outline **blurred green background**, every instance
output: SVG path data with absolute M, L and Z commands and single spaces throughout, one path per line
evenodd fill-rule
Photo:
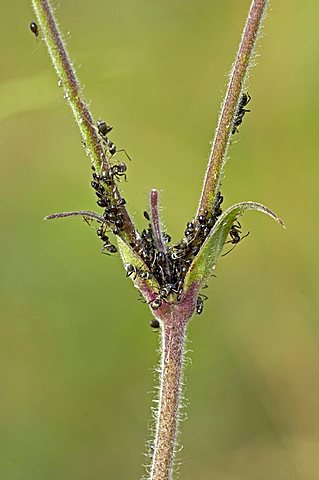
M 64 101 L 45 48 L 29 31 L 29 23 L 34 17 L 28 2 L 2 0 L 0 105 L 1 193 L 0 386 L 0 480 L 64 480 L 137 479 L 142 477 L 149 426 L 159 336 L 147 325 L 152 316 L 123 272 L 118 256 L 101 256 L 98 236 L 79 219 L 43 223 L 45 214 L 72 209 L 96 209 L 94 195 L 90 187 L 90 170 L 73 119 Z M 250 78 L 251 109 L 234 141 L 223 185 L 226 206 L 241 200 L 258 200 L 276 211 L 287 222 L 286 232 L 265 216 L 249 212 L 242 220 L 243 232 L 252 232 L 229 256 L 222 258 L 207 291 L 209 297 L 201 317 L 195 317 L 190 324 L 186 391 L 188 420 L 182 423 L 181 479 L 186 480 L 314 480 L 319 478 L 319 343 L 318 320 L 318 122 L 319 116 L 318 1 L 280 0 L 272 2 Z M 141 228 L 150 187 L 161 189 L 165 224 L 176 241 L 195 212 L 221 99 L 250 2 L 246 0 L 201 1 L 64 0 L 53 4 L 95 118 L 103 118 L 115 127 L 111 137 L 117 146 L 125 147 L 134 160 L 128 166 L 128 182 L 120 184 L 130 211 Z

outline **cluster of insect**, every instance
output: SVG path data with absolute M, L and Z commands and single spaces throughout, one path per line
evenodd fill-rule
M 164 302 L 168 302 L 172 298 L 178 302 L 181 298 L 183 291 L 183 285 L 186 274 L 190 266 L 221 214 L 223 198 L 222 193 L 218 192 L 211 209 L 203 211 L 192 221 L 187 222 L 184 236 L 180 242 L 170 246 L 171 238 L 167 232 L 162 235 L 165 245 L 163 249 L 159 249 L 154 234 L 152 219 L 147 211 L 142 212 L 148 223 L 131 247 L 137 252 L 146 267 L 138 268 L 131 264 L 126 264 L 126 273 L 133 278 L 149 279 L 154 278 L 160 286 L 157 296 L 150 305 L 153 310 L 160 308 Z M 116 253 L 117 249 L 109 240 L 106 231 L 112 229 L 113 234 L 119 235 L 123 226 L 123 220 L 120 209 L 126 203 L 123 197 L 116 198 L 116 203 L 111 203 L 108 187 L 114 185 L 115 181 L 126 180 L 126 166 L 124 162 L 114 164 L 98 175 L 94 170 L 91 184 L 98 198 L 97 204 L 105 209 L 103 215 L 105 222 L 97 229 L 97 233 L 103 244 L 103 251 L 110 253 Z M 125 150 L 117 150 L 115 144 L 109 140 L 108 135 L 112 128 L 100 119 L 97 123 L 98 134 L 109 157 L 112 158 L 116 152 L 123 151 L 130 160 L 130 158 Z M 238 132 L 238 127 L 242 122 L 243 116 L 248 110 L 244 108 L 250 100 L 249 94 L 243 94 L 235 116 L 232 133 Z M 232 226 L 229 233 L 230 239 L 226 242 L 234 245 L 224 256 L 228 254 L 247 234 L 242 238 L 241 233 L 241 226 L 237 220 Z M 197 300 L 196 309 L 197 314 L 202 313 L 206 296 L 200 293 Z M 152 320 L 149 325 L 156 330 L 160 327 L 158 320 Z M 119 190 L 114 186 L 114 192 Z
M 126 264 L 126 274 L 134 279 L 138 278 L 146 280 L 154 278 L 159 285 L 159 290 L 156 296 L 150 304 L 151 308 L 155 310 L 173 299 L 178 302 L 182 297 L 184 279 L 189 268 L 222 212 L 223 195 L 218 191 L 211 209 L 203 211 L 193 220 L 187 223 L 182 240 L 174 245 L 170 245 L 171 238 L 168 233 L 163 233 L 164 248 L 160 250 L 155 239 L 152 219 L 147 211 L 143 213 L 148 225 L 130 245 L 138 254 L 143 261 L 144 267 L 138 268 L 131 264 Z M 112 232 L 115 236 L 121 235 L 124 225 L 123 208 L 126 202 L 119 192 L 117 182 L 126 180 L 127 165 L 123 162 L 116 162 L 114 158 L 116 153 L 122 151 L 130 158 L 124 149 L 118 150 L 108 136 L 112 128 L 105 121 L 99 120 L 94 128 L 102 145 L 104 154 L 108 160 L 98 173 L 94 166 L 91 184 L 97 197 L 97 205 L 105 210 L 101 215 L 90 212 L 71 212 L 64 214 L 57 214 L 56 216 L 82 215 L 85 220 L 96 220 L 99 225 L 96 231 L 99 238 L 102 242 L 102 252 L 108 255 L 117 253 L 117 248 L 110 240 L 108 233 Z M 230 238 L 226 243 L 233 243 L 233 248 L 242 240 L 240 223 L 236 222 L 232 226 L 229 233 Z M 197 300 L 196 309 L 197 315 L 202 313 L 206 296 L 200 293 Z M 150 326 L 155 330 L 160 329 L 160 323 L 155 319 L 150 322 Z
M 142 212 L 148 224 L 142 231 L 136 240 L 130 244 L 143 261 L 144 267 L 138 268 L 131 264 L 126 264 L 126 274 L 134 279 L 138 278 L 146 280 L 154 278 L 159 285 L 159 290 L 157 295 L 153 300 L 150 305 L 153 310 L 160 308 L 164 303 L 173 300 L 180 301 L 183 291 L 183 285 L 186 274 L 192 262 L 199 251 L 222 212 L 223 195 L 218 191 L 212 209 L 201 212 L 193 221 L 187 222 L 182 240 L 174 245 L 170 245 L 171 238 L 168 233 L 163 233 L 164 249 L 159 249 L 155 238 L 152 219 L 147 211 Z M 124 149 L 118 150 L 108 136 L 112 128 L 105 121 L 99 120 L 95 128 L 102 143 L 105 154 L 108 158 L 109 164 L 98 173 L 93 166 L 93 177 L 91 184 L 97 197 L 97 204 L 105 210 L 97 220 L 100 224 L 97 230 L 97 234 L 103 244 L 101 253 L 112 254 L 117 252 L 116 246 L 112 244 L 107 233 L 111 231 L 115 235 L 120 235 L 123 229 L 124 221 L 121 209 L 126 203 L 125 199 L 118 194 L 117 181 L 126 180 L 127 165 L 122 162 L 114 162 L 114 155 L 121 150 L 130 158 Z M 234 223 L 230 231 L 230 240 L 226 243 L 231 243 L 235 246 L 241 239 L 240 224 Z M 196 311 L 198 315 L 202 313 L 206 296 L 200 293 L 197 300 Z M 156 330 L 161 326 L 157 320 L 152 320 L 150 326 Z
M 144 216 L 148 224 L 130 245 L 143 261 L 144 267 L 138 268 L 131 264 L 126 264 L 126 274 L 134 279 L 138 277 L 145 280 L 153 278 L 157 281 L 159 288 L 157 295 L 150 305 L 153 310 L 160 308 L 164 302 L 168 302 L 173 299 L 178 302 L 182 298 L 184 279 L 189 268 L 222 212 L 223 195 L 218 191 L 211 209 L 203 211 L 193 220 L 187 223 L 182 240 L 174 245 L 170 245 L 171 239 L 170 234 L 163 233 L 163 240 L 164 246 L 160 249 L 154 235 L 153 223 L 148 212 L 144 210 Z M 126 200 L 119 193 L 117 182 L 127 179 L 127 167 L 125 163 L 113 161 L 117 152 L 123 152 L 130 161 L 131 159 L 124 148 L 119 150 L 109 138 L 112 127 L 102 120 L 98 120 L 95 129 L 104 154 L 105 161 L 99 171 L 92 167 L 93 171 L 91 185 L 97 197 L 97 205 L 103 209 L 102 215 L 87 211 L 69 212 L 52 215 L 47 218 L 55 218 L 76 215 L 81 215 L 88 223 L 93 220 L 97 221 L 98 225 L 96 232 L 102 243 L 102 252 L 108 255 L 117 253 L 117 248 L 111 241 L 108 235 L 110 231 L 117 237 L 123 232 L 125 220 L 124 216 Z M 233 124 L 232 134 L 237 132 L 245 114 L 250 111 L 244 108 L 252 98 L 244 92 L 239 103 Z M 232 226 L 229 233 L 229 240 L 225 243 L 230 243 L 234 246 L 224 255 L 228 254 L 246 235 L 242 238 L 240 225 L 237 220 Z M 197 300 L 196 309 L 197 315 L 202 313 L 206 296 L 200 293 Z M 31 22 L 30 27 L 36 38 L 39 34 L 39 29 L 35 22 Z M 160 322 L 155 319 L 150 322 L 150 326 L 155 330 L 160 329 Z

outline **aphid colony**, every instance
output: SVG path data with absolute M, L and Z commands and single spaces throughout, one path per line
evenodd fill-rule
M 150 214 L 144 210 L 144 217 L 149 222 L 147 228 L 143 229 L 139 237 L 131 246 L 139 255 L 147 268 L 138 268 L 130 264 L 126 265 L 127 276 L 138 277 L 145 280 L 155 278 L 160 286 L 158 294 L 151 304 L 153 310 L 159 308 L 172 297 L 178 301 L 182 295 L 185 276 L 191 264 L 222 212 L 221 206 L 223 201 L 223 197 L 219 191 L 211 210 L 202 211 L 193 221 L 187 223 L 183 239 L 175 245 L 169 246 L 171 239 L 167 233 L 163 234 L 165 246 L 163 250 L 157 249 Z M 112 231 L 114 235 L 119 235 L 123 229 L 123 217 L 121 209 L 126 203 L 124 198 L 119 195 L 115 181 L 126 180 L 126 166 L 124 162 L 112 164 L 102 169 L 99 174 L 93 169 L 93 179 L 91 185 L 98 197 L 97 204 L 105 210 L 102 216 L 104 220 L 97 229 L 97 234 L 103 243 L 102 252 L 107 254 L 116 253 L 117 249 L 110 241 L 107 232 Z M 107 136 L 112 128 L 103 121 L 97 121 L 97 128 L 98 134 L 109 160 L 119 151 Z M 240 223 L 231 226 L 229 243 L 236 245 L 240 240 Z M 236 127 L 240 124 L 245 111 L 243 107 L 249 102 L 248 97 L 241 101 L 237 114 Z M 204 301 L 208 298 L 201 293 L 197 300 L 196 311 L 199 315 L 203 312 Z M 159 328 L 159 324 L 154 322 L 152 328 Z
M 139 268 L 131 264 L 126 264 L 126 273 L 135 279 L 138 277 L 144 280 L 155 279 L 159 285 L 157 295 L 150 304 L 153 310 L 160 308 L 163 304 L 172 300 L 177 301 L 181 299 L 185 277 L 194 258 L 198 253 L 213 227 L 222 213 L 223 196 L 218 192 L 211 210 L 202 211 L 193 221 L 187 223 L 183 239 L 177 244 L 170 246 L 171 238 L 166 232 L 160 242 L 155 238 L 151 218 L 148 212 L 144 210 L 144 216 L 148 223 L 148 227 L 143 230 L 130 245 L 144 262 L 145 267 Z M 88 223 L 94 219 L 99 225 L 96 231 L 99 238 L 102 242 L 102 252 L 108 255 L 117 253 L 117 247 L 111 241 L 107 233 L 111 231 L 115 235 L 120 235 L 124 230 L 126 200 L 119 193 L 116 182 L 126 178 L 127 165 L 122 162 L 112 164 L 113 156 L 119 151 L 107 136 L 112 128 L 103 121 L 98 121 L 96 129 L 103 148 L 104 161 L 99 172 L 92 166 L 93 176 L 91 183 L 97 197 L 97 204 L 104 209 L 103 214 L 87 211 L 64 212 L 47 216 L 47 218 L 60 218 L 72 216 L 82 216 Z M 238 222 L 233 224 L 229 233 L 231 239 L 227 242 L 235 246 L 241 239 L 240 223 Z M 201 314 L 203 310 L 204 302 L 207 298 L 204 294 L 199 294 L 196 305 L 196 313 Z M 159 323 L 155 319 L 151 325 L 155 329 L 159 328 Z
M 145 264 L 144 268 L 138 268 L 131 264 L 126 264 L 126 274 L 134 279 L 138 277 L 144 280 L 155 279 L 160 286 L 156 296 L 150 303 L 153 310 L 160 308 L 163 304 L 172 300 L 177 301 L 181 299 L 185 277 L 194 258 L 198 253 L 213 227 L 222 213 L 223 196 L 218 192 L 211 210 L 202 211 L 192 222 L 187 222 L 183 239 L 175 245 L 170 246 L 171 236 L 163 232 L 161 241 L 155 238 L 153 228 L 153 223 L 148 212 L 144 211 L 144 216 L 148 223 L 148 228 L 142 230 L 130 244 L 131 248 L 138 254 Z M 98 173 L 94 166 L 93 171 L 91 185 L 97 197 L 97 204 L 104 209 L 103 214 L 83 210 L 79 211 L 66 212 L 50 215 L 45 218 L 62 218 L 72 216 L 82 216 L 87 223 L 94 220 L 99 224 L 96 232 L 103 245 L 101 251 L 107 255 L 117 253 L 117 247 L 111 241 L 107 233 L 111 231 L 115 235 L 120 235 L 124 230 L 126 200 L 119 193 L 116 182 L 126 178 L 127 165 L 122 162 L 112 164 L 113 156 L 119 151 L 106 135 L 113 129 L 103 121 L 98 121 L 96 129 L 103 149 L 104 158 L 101 169 Z M 237 220 L 232 226 L 229 233 L 231 239 L 227 242 L 235 246 L 241 241 L 241 226 Z M 207 298 L 204 294 L 199 294 L 196 305 L 196 313 L 201 314 L 203 310 L 204 302 Z M 155 320 L 151 324 L 152 328 L 159 329 L 159 323 Z
M 127 275 L 139 276 L 142 278 L 149 278 L 154 277 L 159 282 L 160 287 L 157 297 L 152 301 L 151 306 L 155 311 L 158 308 L 172 296 L 178 300 L 181 298 L 185 276 L 194 258 L 199 251 L 203 243 L 222 212 L 221 207 L 223 198 L 219 191 L 215 202 L 213 208 L 210 212 L 206 211 L 201 214 L 192 222 L 188 222 L 186 226 L 185 235 L 181 242 L 173 246 L 168 245 L 171 241 L 169 234 L 164 234 L 164 240 L 166 244 L 165 251 L 158 251 L 154 237 L 152 226 L 148 212 L 144 212 L 144 217 L 150 222 L 147 229 L 143 230 L 138 244 L 139 250 L 139 254 L 148 268 L 148 271 L 140 270 L 135 269 L 132 265 L 127 265 Z M 197 301 L 196 310 L 199 315 L 203 309 L 203 302 L 207 297 L 200 295 Z

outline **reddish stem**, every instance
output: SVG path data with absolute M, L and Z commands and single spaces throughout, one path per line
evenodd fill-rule
M 229 83 L 219 119 L 205 176 L 204 183 L 198 209 L 198 214 L 202 211 L 208 210 L 212 207 L 213 201 L 220 187 L 223 173 L 223 169 L 226 159 L 226 154 L 233 127 L 233 122 L 241 96 L 242 89 L 245 81 L 260 27 L 265 10 L 267 6 L 268 0 L 252 0 L 250 9 L 235 62 L 232 69 Z

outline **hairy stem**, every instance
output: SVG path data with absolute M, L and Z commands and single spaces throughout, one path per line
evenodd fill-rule
M 159 208 L 159 193 L 157 189 L 152 189 L 150 193 L 151 220 L 152 224 L 154 239 L 155 244 L 160 255 L 162 255 L 161 261 L 163 269 L 168 279 L 171 277 L 171 270 L 169 262 L 167 256 L 165 253 L 167 249 L 165 244 L 160 217 Z
M 178 417 L 179 404 L 181 388 L 184 344 L 185 338 L 185 324 L 177 324 L 173 321 L 168 323 L 164 322 L 162 329 L 162 347 L 161 370 L 161 381 L 156 434 L 156 441 L 154 447 L 154 454 L 151 472 L 151 480 L 167 480 L 171 478 L 174 454 Z
M 94 167 L 99 170 L 102 168 L 109 168 L 109 161 L 107 156 L 104 151 L 94 123 L 93 119 L 83 95 L 73 66 L 71 62 L 64 43 L 56 20 L 48 0 L 32 0 L 32 4 L 38 23 L 41 36 L 47 47 L 52 62 L 58 77 L 58 86 L 63 87 L 64 97 L 71 109 L 81 133 L 83 144 L 90 159 Z M 123 217 L 124 228 L 120 235 L 123 239 L 129 243 L 135 244 L 137 234 L 133 224 L 125 207 L 121 205 L 121 213 Z M 116 199 L 121 197 L 115 184 L 110 187 L 110 195 Z
M 224 167 L 226 160 L 227 150 L 232 133 L 233 123 L 246 79 L 250 63 L 258 35 L 267 6 L 269 0 L 252 0 L 250 9 L 237 55 L 232 69 L 230 75 L 230 79 L 224 101 L 222 107 L 209 159 L 198 209 L 198 213 L 205 210 L 209 210 L 217 193 L 220 188 Z
M 199 286 L 194 283 L 182 297 L 177 304 L 164 304 L 159 311 L 153 312 L 161 323 L 162 337 L 162 350 L 160 372 L 160 389 L 156 419 L 157 420 L 154 444 L 154 451 L 152 461 L 150 476 L 150 480 L 170 480 L 172 476 L 174 458 L 176 451 L 176 440 L 178 425 L 182 384 L 182 379 L 187 325 L 195 310 Z
M 44 218 L 46 220 L 62 218 L 65 218 L 73 216 L 80 216 L 84 218 L 85 219 L 96 220 L 96 221 L 101 223 L 105 223 L 105 221 L 104 217 L 91 211 L 86 211 L 81 211 L 61 212 L 60 213 L 52 214 L 49 215 Z
M 164 252 L 166 250 L 165 246 L 160 219 L 159 208 L 159 193 L 157 189 L 152 189 L 150 193 L 150 198 L 151 214 L 154 237 L 154 240 L 158 251 Z

